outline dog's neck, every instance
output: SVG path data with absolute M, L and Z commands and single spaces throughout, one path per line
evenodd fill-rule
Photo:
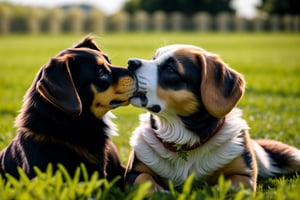
M 166 148 L 173 152 L 194 150 L 204 144 L 212 138 L 222 127 L 225 121 L 225 117 L 219 120 L 215 118 L 211 117 L 210 120 L 206 117 L 204 118 L 200 116 L 190 116 L 189 118 L 185 117 L 174 118 L 170 117 L 159 117 L 155 115 L 151 114 L 150 116 L 151 126 L 153 132 L 156 137 L 164 146 Z
M 202 139 L 203 140 L 211 135 L 211 134 L 217 126 L 220 119 L 218 119 L 209 114 L 206 110 L 202 110 L 198 112 L 188 116 L 180 116 L 180 118 L 186 128 L 191 131 L 195 134 L 199 136 L 200 140 Z

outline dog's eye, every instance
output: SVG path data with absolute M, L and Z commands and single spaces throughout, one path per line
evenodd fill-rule
M 164 71 L 169 72 L 167 73 L 171 73 L 175 72 L 174 68 L 169 64 L 168 64 L 164 66 Z
M 98 78 L 102 78 L 107 75 L 107 74 L 102 67 L 98 67 L 97 70 L 97 76 Z
M 173 73 L 176 72 L 174 68 L 174 63 L 172 62 L 167 62 L 163 64 L 160 66 L 161 71 L 169 73 Z

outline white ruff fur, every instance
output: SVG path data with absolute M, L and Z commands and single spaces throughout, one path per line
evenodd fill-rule
M 110 111 L 108 112 L 104 115 L 102 119 L 103 121 L 107 126 L 106 130 L 105 128 L 105 133 L 108 135 L 114 136 L 118 136 L 119 134 L 118 135 L 118 130 L 117 125 L 111 120 L 116 118 L 116 116 Z
M 157 123 L 158 130 L 152 130 L 150 122 L 150 114 L 148 113 L 140 116 L 140 126 L 136 128 L 130 141 L 131 146 L 135 151 L 136 157 L 150 168 L 158 175 L 167 180 L 171 180 L 176 187 L 184 183 L 188 176 L 194 172 L 196 179 L 205 179 L 214 172 L 227 164 L 235 158 L 241 155 L 244 152 L 243 137 L 238 137 L 243 129 L 249 129 L 248 125 L 241 117 L 242 111 L 236 108 L 235 107 L 226 117 L 225 122 L 219 132 L 203 145 L 198 148 L 188 152 L 188 160 L 186 161 L 181 158 L 176 152 L 173 152 L 165 148 L 161 142 L 155 137 L 153 131 L 155 131 L 157 135 L 165 141 L 172 142 L 179 144 L 188 144 L 193 145 L 199 141 L 199 137 L 186 129 L 180 119 L 176 116 L 170 114 L 166 114 L 160 118 L 154 116 Z

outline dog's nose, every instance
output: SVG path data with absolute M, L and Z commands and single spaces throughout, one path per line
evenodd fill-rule
M 138 69 L 142 64 L 142 62 L 138 59 L 129 59 L 128 62 L 128 69 L 132 71 L 134 71 Z

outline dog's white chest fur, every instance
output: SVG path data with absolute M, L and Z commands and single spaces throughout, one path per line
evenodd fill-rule
M 182 123 L 178 118 L 169 116 L 166 121 L 158 118 L 158 130 L 151 129 L 149 113 L 140 116 L 140 125 L 135 131 L 130 141 L 131 146 L 135 151 L 136 156 L 139 159 L 161 177 L 172 181 L 175 186 L 181 185 L 187 178 L 190 174 L 194 173 L 196 178 L 205 180 L 207 178 L 214 172 L 227 164 L 235 158 L 242 154 L 244 150 L 244 138 L 240 136 L 242 130 L 249 129 L 248 125 L 241 117 L 241 111 L 238 109 L 234 109 L 226 116 L 226 120 L 223 126 L 215 136 L 198 148 L 188 152 L 187 160 L 185 160 L 176 153 L 166 149 L 160 141 L 156 137 L 153 131 L 165 141 L 172 142 L 179 144 L 188 144 L 192 145 L 199 141 L 197 136 L 186 129 Z

